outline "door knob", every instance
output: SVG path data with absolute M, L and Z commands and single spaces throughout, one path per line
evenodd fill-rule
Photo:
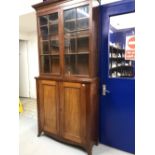
M 85 87 L 85 84 L 82 84 L 83 87 Z
M 110 93 L 109 89 L 108 91 L 105 84 L 103 84 L 102 87 L 102 95 L 105 96 L 106 96 L 106 93 Z

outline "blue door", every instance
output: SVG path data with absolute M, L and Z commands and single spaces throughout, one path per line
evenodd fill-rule
M 132 153 L 135 153 L 135 77 L 134 79 L 135 74 L 134 45 L 135 47 L 134 40 L 135 31 L 134 24 L 134 14 L 135 6 L 134 1 L 124 1 L 122 2 L 113 3 L 101 6 L 100 9 L 101 18 L 100 23 L 100 71 L 100 142 L 106 145 L 122 150 Z

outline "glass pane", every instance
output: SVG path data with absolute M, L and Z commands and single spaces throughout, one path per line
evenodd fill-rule
M 67 32 L 75 31 L 76 29 L 76 9 L 72 9 L 64 11 L 64 31 Z
M 42 44 L 42 51 L 43 53 L 41 54 L 49 54 L 49 46 L 48 41 L 43 41 Z
M 41 29 L 41 36 L 43 40 L 47 40 L 48 38 L 48 26 L 43 26 L 39 29 Z
M 51 56 L 51 73 L 60 73 L 60 69 L 59 60 L 59 56 Z
M 58 24 L 58 13 L 52 13 L 54 14 L 50 14 L 49 17 L 49 24 L 52 24 L 50 25 L 54 24 Z
M 78 36 L 77 41 L 77 51 L 80 53 L 88 53 L 89 51 L 89 38 L 88 31 L 83 31 L 85 32 L 80 33 L 82 32 L 77 33 L 77 38 Z
M 64 32 L 65 32 L 64 36 L 64 40 L 65 58 L 65 73 L 68 75 L 88 75 L 89 57 L 89 29 L 88 31 L 89 25 L 89 9 L 88 5 L 87 5 L 73 9 L 67 10 L 64 11 L 64 26 L 65 24 Z
M 50 25 L 49 28 L 49 35 L 57 35 L 58 33 L 58 25 Z
M 87 4 L 86 6 L 78 7 L 77 10 L 77 16 L 78 20 L 80 18 L 89 18 L 89 7 Z
M 65 53 L 75 53 L 76 51 L 76 33 L 69 33 L 65 34 Z
M 77 63 L 78 69 L 78 74 L 83 75 L 88 75 L 89 73 L 88 65 L 89 67 L 88 63 L 89 65 L 89 58 L 88 54 L 81 54 L 79 55 L 78 56 L 78 65 Z
M 121 15 L 113 16 L 110 17 L 109 38 L 109 77 L 115 78 L 118 77 L 124 78 L 123 77 L 133 78 L 135 75 L 135 31 L 135 14 L 133 13 L 128 13 L 130 14 L 125 14 Z
M 77 74 L 76 61 L 77 61 L 76 58 L 77 60 L 76 55 L 72 55 L 68 54 L 70 55 L 65 55 L 65 73 L 69 75 L 73 74 Z
M 59 54 L 59 41 L 57 40 L 50 40 L 50 50 L 52 54 Z
M 88 5 L 86 6 L 85 6 L 77 8 L 77 28 L 78 30 L 83 29 L 88 29 L 89 23 L 89 9 Z
M 52 35 L 57 35 L 58 33 L 58 13 L 52 13 L 54 14 L 50 14 L 49 17 L 49 34 Z
M 77 29 L 80 29 L 78 30 L 83 29 L 88 29 L 89 23 L 89 19 L 81 19 L 77 21 Z
M 42 16 L 38 19 L 40 19 L 40 26 L 45 25 L 49 24 L 48 23 L 48 16 Z
M 42 71 L 44 73 L 49 73 L 50 71 L 50 64 L 49 66 L 50 62 L 50 57 L 48 56 L 43 56 L 41 57 Z
M 56 74 L 60 73 L 60 62 L 59 47 L 59 43 L 58 26 L 58 13 L 56 12 L 57 13 L 53 13 L 46 16 L 43 16 L 39 17 L 40 21 L 40 25 L 41 39 L 41 55 L 42 53 L 41 60 L 41 72 L 46 73 L 52 73 Z

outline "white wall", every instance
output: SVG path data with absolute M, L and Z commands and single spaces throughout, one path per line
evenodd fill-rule
M 39 74 L 39 70 L 38 57 L 38 48 L 37 37 L 37 33 L 35 32 L 31 33 L 20 33 L 19 38 L 20 39 L 29 41 L 28 42 L 28 57 L 29 73 L 29 80 L 30 96 L 32 98 L 36 98 L 36 89 L 35 76 L 36 78 Z
M 34 20 L 36 20 L 35 14 L 35 10 L 32 7 L 34 4 L 42 2 L 42 0 L 23 0 L 19 2 L 19 39 L 23 40 L 27 40 L 28 42 L 27 46 L 28 50 L 28 55 L 29 77 L 29 85 L 30 91 L 29 93 L 31 98 L 36 98 L 36 84 L 35 77 L 39 75 L 39 71 L 38 56 L 38 49 L 37 34 L 36 23 L 35 25 Z M 32 24 L 33 22 L 33 26 Z
M 29 40 L 30 38 L 29 34 L 25 32 L 19 32 L 19 40 Z
M 36 98 L 36 85 L 35 76 L 36 78 L 39 74 L 39 70 L 38 55 L 38 48 L 37 37 L 37 33 L 31 33 L 30 35 L 29 33 L 30 40 L 29 38 L 28 45 L 28 59 L 29 63 L 28 61 L 29 65 L 29 78 L 30 82 L 29 80 L 30 88 L 30 97 L 32 98 Z
M 33 10 L 32 5 L 42 2 L 44 1 L 42 0 L 20 0 L 18 3 L 19 7 L 17 8 L 19 8 L 18 12 L 19 10 L 19 15 L 28 14 L 26 13 L 34 12 L 34 8 Z
M 22 97 L 30 97 L 29 90 L 29 73 L 28 58 L 28 41 L 22 40 L 20 40 L 19 43 L 19 96 Z

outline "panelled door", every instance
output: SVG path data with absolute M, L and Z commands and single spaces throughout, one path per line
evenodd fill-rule
M 41 80 L 39 84 L 39 90 L 40 102 L 39 106 L 40 113 L 41 127 L 43 130 L 53 134 L 58 135 L 59 133 L 59 110 L 58 112 L 59 104 L 58 87 L 58 83 L 54 81 L 42 80 Z
M 85 132 L 86 126 L 85 128 L 86 122 L 86 111 L 85 90 L 85 84 L 75 83 L 63 82 L 61 85 L 61 106 L 61 131 L 62 137 L 68 140 L 70 140 L 81 144 L 84 143 L 85 135 L 86 135 Z
M 135 7 L 134 5 L 134 1 L 122 2 L 114 3 L 102 6 L 101 9 L 101 15 L 102 19 L 101 26 L 101 32 L 100 57 L 100 89 L 103 91 L 100 95 L 100 142 L 106 145 L 132 153 L 135 153 L 135 61 L 134 57 L 135 49 L 134 51 L 135 43 L 134 44 L 135 36 L 135 16 L 134 11 Z

